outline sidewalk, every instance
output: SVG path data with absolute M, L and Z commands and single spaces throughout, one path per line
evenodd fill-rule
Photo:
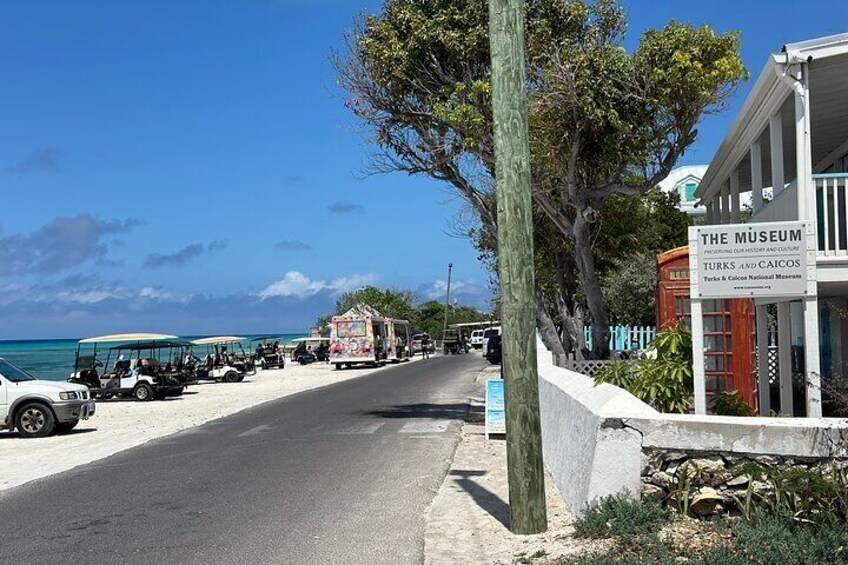
M 427 514 L 424 552 L 426 565 L 531 563 L 542 562 L 587 549 L 586 542 L 571 540 L 571 516 L 550 477 L 546 475 L 546 486 L 549 530 L 544 534 L 529 536 L 518 536 L 510 533 L 507 526 L 509 517 L 507 471 L 506 466 L 506 445 L 503 439 L 485 441 L 483 422 L 471 422 L 464 425 L 452 465 Z M 487 378 L 494 378 L 499 374 L 495 368 L 487 368 L 477 378 L 482 390 Z

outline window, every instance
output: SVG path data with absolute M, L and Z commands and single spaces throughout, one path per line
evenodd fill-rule
M 337 338 L 363 337 L 366 335 L 366 323 L 362 320 L 354 320 L 356 321 L 338 322 L 337 329 Z
M 0 359 L 0 374 L 11 382 L 22 382 L 31 380 L 35 380 L 35 378 L 22 369 L 4 360 Z
M 684 197 L 684 201 L 690 202 L 695 200 L 695 193 L 697 189 L 697 184 L 693 182 L 687 182 L 685 185 Z

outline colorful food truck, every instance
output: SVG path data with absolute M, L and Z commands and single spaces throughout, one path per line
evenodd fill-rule
M 331 331 L 329 352 L 330 360 L 336 370 L 342 367 L 350 367 L 355 364 L 377 364 L 384 363 L 387 357 L 387 321 L 379 312 L 367 306 L 359 305 L 340 316 L 334 316 L 331 321 Z

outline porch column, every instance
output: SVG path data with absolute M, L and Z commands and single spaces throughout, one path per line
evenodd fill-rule
M 770 117 L 769 122 L 770 145 L 773 198 L 777 196 L 784 188 L 783 142 L 781 116 L 779 111 Z
M 734 224 L 741 223 L 740 197 L 739 190 L 739 174 L 738 167 L 731 172 L 730 183 L 730 217 L 731 215 L 730 223 Z
M 706 225 L 713 225 L 715 221 L 715 199 L 712 199 L 705 203 L 706 209 Z
M 780 413 L 785 416 L 794 416 L 793 405 L 792 378 L 791 355 L 791 329 L 790 306 L 790 302 L 781 302 L 777 304 L 778 310 L 778 349 L 779 369 L 780 391 Z
M 804 298 L 804 326 L 805 334 L 804 343 L 805 353 L 806 401 L 807 417 L 822 417 L 821 394 L 820 357 L 819 346 L 819 324 L 818 301 L 816 296 Z
M 721 224 L 727 224 L 731 223 L 730 200 L 730 188 L 728 183 L 726 183 L 722 186 L 721 193 Z
M 691 318 L 693 353 L 694 408 L 696 414 L 703 415 L 707 413 L 705 371 L 704 338 L 702 301 L 692 297 L 690 306 L 691 308 Z
M 750 150 L 751 173 L 752 183 L 752 199 L 753 209 L 755 213 L 762 209 L 764 204 L 763 193 L 761 144 L 758 140 L 751 145 Z
M 815 190 L 812 184 L 812 172 L 809 117 L 810 113 L 809 90 L 808 78 L 809 68 L 807 63 L 803 63 L 798 66 L 798 84 L 802 87 L 794 93 L 795 105 L 796 164 L 797 178 L 797 191 L 799 219 L 816 220 L 816 207 L 817 207 Z
M 769 375 L 767 314 L 767 306 L 763 305 L 756 308 L 757 362 L 759 411 L 760 415 L 766 416 L 771 412 Z

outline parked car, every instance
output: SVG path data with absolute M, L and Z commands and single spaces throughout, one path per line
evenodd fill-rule
M 65 432 L 72 430 L 78 423 L 80 419 L 87 419 L 95 414 L 95 405 L 86 386 L 62 381 L 47 381 L 37 379 L 24 370 L 0 357 L 0 429 L 17 430 L 24 438 L 44 437 L 56 431 Z
M 412 336 L 412 340 L 411 342 L 413 355 L 420 353 L 426 349 L 430 353 L 435 353 L 435 341 L 426 333 L 417 333 Z
M 489 338 L 487 342 L 487 347 L 485 356 L 488 361 L 493 364 L 500 364 L 502 360 L 502 335 L 496 335 Z
M 476 330 L 472 331 L 470 338 L 470 344 L 472 348 L 477 349 L 481 349 L 483 345 L 483 336 L 484 330 Z
M 487 343 L 490 338 L 497 335 L 501 335 L 501 327 L 497 326 L 499 327 L 494 327 L 485 329 L 483 333 L 482 344 L 482 348 L 484 356 L 485 356 L 488 350 L 487 347 Z

